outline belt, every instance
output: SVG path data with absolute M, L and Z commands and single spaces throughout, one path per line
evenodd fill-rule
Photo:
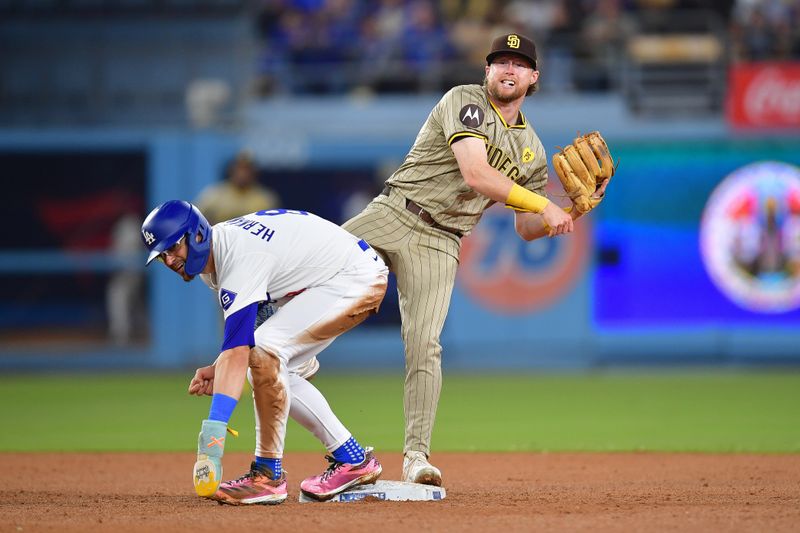
M 409 199 L 405 199 L 405 206 L 407 210 L 416 215 L 425 223 L 430 226 L 452 234 L 459 238 L 459 239 L 463 237 L 463 233 L 458 230 L 444 226 L 435 221 L 431 214 L 413 201 Z M 390 196 L 389 195 L 391 187 L 387 184 L 381 192 L 382 195 Z

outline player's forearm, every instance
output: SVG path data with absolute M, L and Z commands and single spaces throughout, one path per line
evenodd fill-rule
M 487 164 L 482 162 L 472 167 L 462 170 L 462 174 L 466 183 L 475 191 L 497 202 L 511 206 L 519 210 L 527 210 L 533 212 L 541 212 L 550 201 L 546 198 L 521 187 Z
M 462 172 L 465 182 L 475 191 L 497 202 L 505 203 L 513 184 L 510 180 L 488 165 L 469 169 L 465 172 Z
M 532 241 L 549 235 L 550 227 L 545 223 L 544 218 L 541 214 L 527 213 L 516 212 L 515 215 L 515 227 L 516 231 L 521 238 L 527 241 Z M 571 215 L 573 221 L 583 215 L 573 208 L 561 208 L 552 203 L 552 208 L 562 209 Z
M 214 389 L 214 393 L 224 394 L 238 400 L 241 395 L 248 366 L 250 349 L 247 345 L 234 348 L 223 351 L 215 363 Z
M 521 187 L 489 164 L 484 143 L 478 138 L 465 137 L 452 145 L 452 149 L 465 183 L 475 191 L 493 200 L 507 205 L 519 211 L 542 212 L 549 203 L 549 199 Z
M 522 187 L 506 177 L 486 163 L 481 162 L 473 167 L 462 172 L 466 183 L 477 192 L 518 211 L 537 213 L 542 213 L 551 203 L 547 198 Z

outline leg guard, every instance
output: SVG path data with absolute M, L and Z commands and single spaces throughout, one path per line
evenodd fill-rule
M 195 490 L 198 495 L 204 497 L 209 497 L 215 494 L 222 478 L 222 457 L 224 453 L 224 446 L 227 424 L 221 421 L 203 420 L 198 440 L 197 460 L 194 467 L 193 477 Z

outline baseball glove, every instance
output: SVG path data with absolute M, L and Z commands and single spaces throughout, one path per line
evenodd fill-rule
M 615 171 L 615 166 L 608 147 L 599 131 L 595 131 L 575 138 L 574 142 L 553 155 L 552 163 L 566 193 L 580 213 L 586 213 L 601 203 L 602 197 L 592 197 L 598 187 L 607 179 L 612 177 Z

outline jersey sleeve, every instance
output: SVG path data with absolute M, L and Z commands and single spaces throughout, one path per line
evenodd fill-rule
M 434 118 L 441 124 L 444 135 L 449 145 L 465 137 L 476 137 L 485 141 L 488 139 L 486 123 L 487 103 L 481 92 L 473 90 L 469 90 L 468 86 L 458 86 L 447 92 L 433 110 Z
M 225 336 L 222 346 L 223 350 L 245 345 L 252 346 L 254 342 L 253 334 L 259 302 L 269 299 L 268 291 L 271 263 L 264 254 L 245 256 L 218 280 L 218 302 L 223 311 L 225 319 Z
M 224 331 L 224 339 L 220 351 L 223 351 L 241 346 L 253 347 L 255 344 L 254 333 L 257 314 L 259 303 L 253 302 L 226 317 Z

